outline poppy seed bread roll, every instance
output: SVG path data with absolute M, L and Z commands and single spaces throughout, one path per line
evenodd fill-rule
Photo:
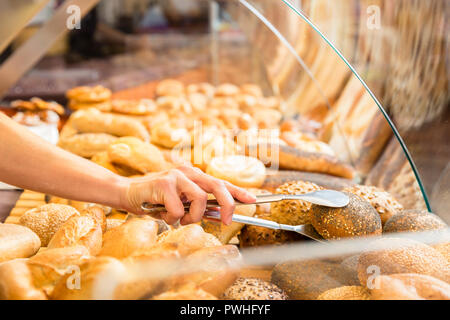
M 46 247 L 53 236 L 59 228 L 62 225 L 71 217 L 75 215 L 79 216 L 81 214 L 74 208 L 68 205 L 49 203 L 30 210 L 24 213 L 19 220 L 21 225 L 28 227 L 38 235 L 41 241 L 41 246 Z
M 284 224 L 295 225 L 306 224 L 310 223 L 309 211 L 311 208 L 311 203 L 299 200 L 285 200 L 278 202 L 271 203 L 271 220 Z M 280 194 L 299 195 L 320 190 L 321 188 L 314 183 L 303 181 L 296 181 L 284 184 L 278 188 L 275 193 Z
M 382 225 L 380 217 L 377 211 L 372 207 L 370 203 L 356 195 L 345 193 L 350 197 L 350 202 L 346 207 L 340 208 L 332 208 L 316 205 L 312 205 L 309 212 L 312 225 L 320 235 L 326 239 L 337 239 L 362 236 L 372 236 L 381 235 L 382 231 Z
M 41 245 L 41 242 L 37 234 L 28 228 L 20 225 L 10 224 L 0 224 L 0 263 L 6 261 L 19 258 L 26 258 L 31 256 L 35 254 L 39 249 Z

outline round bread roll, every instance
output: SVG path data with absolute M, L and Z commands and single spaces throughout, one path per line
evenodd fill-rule
M 202 248 L 209 247 L 221 246 L 223 244 L 213 235 L 205 232 L 201 226 L 194 224 L 183 226 L 173 230 L 169 230 L 162 233 L 158 236 L 158 243 L 177 243 L 180 249 L 180 254 L 183 256 L 187 255 L 197 250 Z
M 154 125 L 151 131 L 151 142 L 156 145 L 171 149 L 175 147 L 181 147 L 185 145 L 189 145 L 191 141 L 191 135 L 186 128 L 180 127 L 175 124 L 177 123 L 169 122 L 165 122 Z
M 344 286 L 338 288 L 332 289 L 325 292 L 318 296 L 317 300 L 369 300 L 371 299 L 369 290 L 361 286 Z
M 70 109 L 75 111 L 80 110 L 93 108 L 103 112 L 107 112 L 111 111 L 112 106 L 110 101 L 92 102 L 84 102 L 76 100 L 69 100 L 68 106 L 69 108 Z
M 311 223 L 319 234 L 326 239 L 338 239 L 352 237 L 381 235 L 382 231 L 382 225 L 380 217 L 377 211 L 365 200 L 358 196 L 346 192 L 350 199 L 350 203 L 345 207 L 341 208 L 330 208 L 317 205 L 312 205 L 309 213 L 311 219 Z
M 346 188 L 342 191 L 351 193 L 361 197 L 366 200 L 376 209 L 380 216 L 383 226 L 391 218 L 403 210 L 403 206 L 391 195 L 387 192 L 377 187 L 360 185 L 355 186 Z
M 32 274 L 27 264 L 27 259 L 16 259 L 9 261 L 0 264 L 0 300 L 47 300 L 47 297 L 43 290 L 38 289 L 34 286 Z
M 21 225 L 28 227 L 38 235 L 41 241 L 41 246 L 46 247 L 53 236 L 62 224 L 64 224 L 68 219 L 74 215 L 81 215 L 75 208 L 67 205 L 49 203 L 30 210 L 24 213 L 19 220 Z
M 37 234 L 36 234 L 30 229 L 23 226 L 12 224 L 0 224 L 0 263 L 6 261 L 18 258 L 26 258 L 31 256 L 35 254 L 39 249 L 41 245 L 41 242 Z
M 257 85 L 253 84 L 245 84 L 240 87 L 240 89 L 241 93 L 251 95 L 255 97 L 259 98 L 263 96 L 263 93 L 261 87 Z
M 439 243 L 431 245 L 434 249 L 441 253 L 449 262 L 450 264 L 450 242 L 447 242 L 443 243 Z
M 161 81 L 160 81 L 156 87 L 156 95 L 159 96 L 173 96 L 175 97 L 180 96 L 184 94 L 185 88 L 183 83 L 177 80 L 173 79 L 166 79 Z
M 102 247 L 102 228 L 98 221 L 94 217 L 86 215 L 74 216 L 68 220 L 59 228 L 51 239 L 48 244 L 48 249 L 78 246 L 83 246 L 87 248 L 91 255 L 97 255 L 100 251 Z
M 109 214 L 112 212 L 111 208 L 105 206 L 95 205 L 91 205 L 80 213 L 84 216 L 89 216 L 93 218 L 94 218 L 101 227 L 103 233 L 105 233 L 107 228 L 107 220 L 105 210 Z
M 311 260 L 307 261 L 295 261 L 283 263 L 276 265 L 272 273 L 271 282 L 275 284 L 280 288 L 286 292 L 290 299 L 299 300 L 315 300 L 319 295 L 328 290 L 344 286 L 358 285 L 358 280 L 354 273 L 335 263 L 316 260 Z
M 222 298 L 225 300 L 288 300 L 287 295 L 279 288 L 273 284 L 260 279 L 254 278 L 238 278 L 235 283 L 231 286 L 223 293 Z
M 120 100 L 116 99 L 111 101 L 111 111 L 119 113 L 134 115 L 148 115 L 153 113 L 157 110 L 157 106 L 154 100 L 150 99 L 132 100 Z
M 153 219 L 147 217 L 145 218 L 133 218 L 128 220 L 124 223 L 106 232 L 103 236 L 103 246 L 98 256 L 108 256 L 122 259 L 127 257 L 138 251 L 142 251 L 152 247 L 156 242 L 157 239 L 158 225 Z
M 198 286 L 192 283 L 190 283 L 178 288 L 171 291 L 167 291 L 152 297 L 151 300 L 219 300 L 215 296 L 198 287 Z
M 388 275 L 402 273 L 415 273 L 433 276 L 446 282 L 450 281 L 450 263 L 438 251 L 427 245 L 413 240 L 392 238 L 383 238 L 372 242 L 368 247 L 365 252 L 361 253 L 358 263 L 358 275 L 361 285 L 369 287 L 372 285 L 368 280 L 373 281 L 373 266 L 379 269 L 379 275 Z
M 266 174 L 266 170 L 264 165 L 259 159 L 244 156 L 232 155 L 231 156 L 219 157 L 212 159 L 207 168 L 206 173 L 220 179 L 225 180 L 237 186 L 251 188 L 258 188 L 262 186 L 264 182 Z
M 225 83 L 216 87 L 215 94 L 217 96 L 225 96 L 225 97 L 229 96 L 233 96 L 239 93 L 240 89 L 235 85 L 229 83 Z
M 371 296 L 373 300 L 450 300 L 450 285 L 440 280 L 430 276 L 417 274 L 395 274 L 393 275 L 384 275 L 377 277 L 377 286 L 373 289 L 371 289 Z
M 286 201 L 275 202 L 271 204 L 271 216 L 274 221 L 284 224 L 297 225 L 310 223 L 309 211 L 311 208 L 311 203 L 305 201 L 293 200 L 284 200 Z M 311 182 L 299 181 L 285 183 L 274 192 L 277 194 L 285 194 L 298 195 L 316 191 L 322 188 Z
M 93 87 L 85 86 L 76 87 L 71 89 L 66 92 L 66 97 L 71 100 L 74 100 L 85 103 L 102 102 L 110 99 L 112 94 L 111 90 L 108 89 L 102 86 L 98 85 Z
M 215 87 L 209 83 L 203 82 L 205 83 L 191 84 L 186 87 L 186 92 L 189 93 L 200 93 L 204 95 L 209 98 L 213 97 L 215 93 Z
M 426 211 L 414 210 L 405 210 L 407 211 L 402 211 L 396 215 L 392 216 L 386 223 L 383 228 L 383 233 L 410 232 L 418 232 L 432 230 L 436 230 L 445 229 L 447 226 L 445 222 L 437 216 L 433 214 Z

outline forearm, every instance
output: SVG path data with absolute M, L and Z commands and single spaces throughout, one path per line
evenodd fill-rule
M 119 208 L 124 186 L 124 179 L 104 168 L 52 145 L 27 130 L 4 115 L 0 112 L 0 181 L 20 187 L 74 200 L 98 203 Z

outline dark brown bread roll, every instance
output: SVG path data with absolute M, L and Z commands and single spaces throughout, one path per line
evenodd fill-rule
M 433 214 L 426 211 L 416 210 L 407 210 L 403 211 L 389 219 L 386 223 L 383 229 L 383 233 L 408 232 L 418 232 L 432 230 L 436 230 L 443 229 L 447 227 L 446 223 L 437 216 Z

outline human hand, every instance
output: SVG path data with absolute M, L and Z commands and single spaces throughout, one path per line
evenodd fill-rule
M 252 203 L 256 201 L 256 197 L 244 189 L 235 186 L 225 181 L 220 180 L 204 173 L 200 169 L 189 166 L 181 166 L 176 169 L 151 174 L 144 177 L 136 178 L 125 178 L 123 184 L 123 190 L 121 198 L 121 206 L 127 211 L 138 214 L 142 214 L 146 213 L 141 209 L 141 204 L 145 202 L 153 204 L 161 204 L 165 206 L 167 213 L 162 213 L 162 218 L 169 224 L 175 224 L 179 219 L 181 224 L 189 224 L 197 222 L 201 220 L 206 210 L 206 205 L 208 198 L 208 193 L 212 193 L 216 198 L 220 206 L 220 211 L 223 223 L 229 225 L 232 221 L 232 217 L 235 207 L 234 198 L 245 203 Z M 183 203 L 188 201 L 191 205 L 188 213 L 185 213 Z

